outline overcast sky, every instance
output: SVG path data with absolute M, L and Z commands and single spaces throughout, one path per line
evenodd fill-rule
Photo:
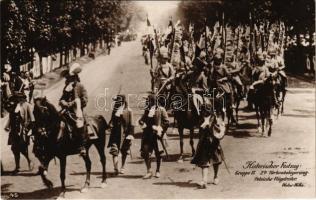
M 166 18 L 166 16 L 171 16 L 170 11 L 171 10 L 175 10 L 179 1 L 138 1 L 137 3 L 143 7 L 146 11 L 148 13 L 148 17 L 151 23 L 154 24 L 158 24 L 159 22 L 162 18 Z

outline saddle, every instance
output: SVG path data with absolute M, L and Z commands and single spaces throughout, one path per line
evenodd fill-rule
M 64 130 L 62 133 L 58 138 L 62 138 L 65 134 L 69 134 L 69 138 L 73 138 L 72 136 L 75 130 L 76 126 L 74 121 L 75 119 L 72 113 L 68 112 L 64 114 L 64 118 L 65 120 L 61 123 L 63 123 L 62 125 L 67 131 L 65 132 Z M 84 117 L 84 123 L 85 131 L 89 140 L 99 139 L 98 138 L 97 131 L 97 125 L 93 119 L 92 121 L 92 118 L 85 116 Z

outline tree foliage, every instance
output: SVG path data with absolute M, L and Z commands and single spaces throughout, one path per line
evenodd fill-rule
M 207 19 L 207 23 L 211 24 L 218 20 L 222 20 L 222 13 L 225 13 L 225 22 L 233 25 L 246 24 L 250 24 L 250 14 L 254 22 L 267 21 L 272 23 L 278 21 L 284 21 L 287 27 L 292 27 L 295 32 L 310 32 L 315 30 L 315 4 L 314 0 L 240 0 L 209 0 L 207 1 L 183 1 L 179 3 L 178 10 L 179 16 L 188 28 L 189 23 L 193 23 L 199 29 L 205 25 L 205 18 Z
M 18 70 L 19 66 L 32 60 L 34 51 L 39 53 L 41 57 L 75 48 L 84 48 L 90 43 L 106 39 L 110 42 L 117 32 L 127 29 L 133 17 L 132 11 L 136 9 L 133 2 L 100 0 L 65 0 L 61 1 L 51 0 L 3 0 L 1 2 L 1 17 L 2 21 L 1 26 L 1 62 L 2 68 L 5 63 L 9 63 L 13 66 L 14 70 Z M 130 8 L 134 5 L 134 9 Z

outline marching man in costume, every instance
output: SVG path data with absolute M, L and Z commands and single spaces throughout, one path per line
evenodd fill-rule
M 134 131 L 133 118 L 133 112 L 129 109 L 126 101 L 126 97 L 123 95 L 117 95 L 114 101 L 114 107 L 110 123 L 111 131 L 108 147 L 110 148 L 110 153 L 113 157 L 113 163 L 116 176 L 120 173 L 120 174 L 124 174 L 125 165 L 126 159 L 130 149 L 132 143 Z M 122 163 L 120 171 L 118 169 L 118 156 L 121 152 L 122 159 Z
M 222 162 L 224 157 L 223 152 L 220 145 L 220 139 L 224 138 L 225 129 L 225 125 L 223 121 L 222 121 L 213 114 L 213 109 L 211 103 L 207 101 L 203 106 L 202 113 L 203 121 L 199 129 L 199 141 L 197 146 L 197 150 L 195 155 L 191 162 L 191 163 L 196 165 L 202 169 L 202 183 L 198 186 L 202 189 L 206 189 L 206 187 L 208 176 L 208 170 L 211 164 L 213 165 L 214 173 L 214 177 L 213 184 L 217 185 L 219 183 L 218 174 L 219 167 Z
M 139 124 L 143 130 L 143 133 L 141 143 L 141 154 L 142 158 L 144 158 L 147 170 L 146 175 L 142 178 L 147 179 L 152 178 L 153 174 L 151 168 L 151 162 L 150 157 L 153 151 L 155 152 L 156 161 L 157 165 L 155 176 L 157 178 L 161 177 L 160 176 L 161 152 L 162 153 L 164 152 L 159 151 L 158 143 L 158 139 L 162 137 L 165 132 L 167 131 L 169 124 L 168 116 L 166 110 L 162 107 L 157 104 L 156 96 L 152 94 L 148 96 L 146 107 L 143 115 L 139 121 Z

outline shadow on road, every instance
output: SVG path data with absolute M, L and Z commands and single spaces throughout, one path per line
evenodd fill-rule
M 116 178 L 131 179 L 140 179 L 144 176 L 142 175 L 124 175 L 126 174 L 120 175 L 122 174 L 118 175 L 116 175 L 112 174 L 114 175 L 109 177 L 112 178 Z M 103 177 L 101 176 L 96 177 L 101 179 Z
M 198 184 L 197 183 L 193 183 L 190 181 L 186 181 L 188 182 L 157 182 L 152 184 L 157 185 L 165 185 L 176 186 L 186 188 L 197 188 L 198 186 Z
M 287 117 L 302 118 L 315 118 L 315 115 L 311 115 L 297 114 L 283 114 L 283 116 Z
M 1 193 L 9 192 L 9 189 L 12 184 L 10 183 L 8 184 L 2 184 L 1 187 Z
M 15 171 L 3 171 L 1 174 L 1 176 L 23 176 L 28 177 L 35 176 L 39 175 L 37 173 L 31 172 L 28 170 L 23 170 L 18 173 L 13 172 Z
M 49 199 L 56 198 L 60 195 L 61 191 L 61 188 L 59 187 L 55 187 L 57 188 L 49 189 L 43 189 L 37 190 L 30 192 L 23 193 L 17 192 L 1 192 L 1 195 L 4 196 L 9 197 L 13 194 L 15 195 L 14 198 L 15 199 Z M 70 188 L 66 189 L 66 192 L 80 191 L 80 189 L 77 189 Z

